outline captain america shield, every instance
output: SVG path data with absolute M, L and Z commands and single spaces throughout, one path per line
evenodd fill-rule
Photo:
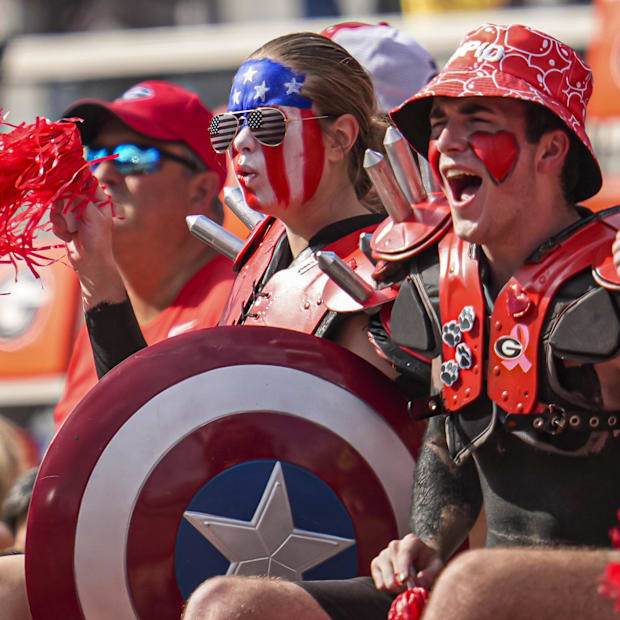
M 26 549 L 26 582 L 33 618 L 178 618 L 185 598 L 204 579 L 217 574 L 264 574 L 292 579 L 345 578 L 368 573 L 370 561 L 390 540 L 407 532 L 412 475 L 423 428 L 408 416 L 405 400 L 384 375 L 359 357 L 330 342 L 296 332 L 274 328 L 237 326 L 194 331 L 172 338 L 137 353 L 106 375 L 78 406 L 54 438 L 41 465 L 31 502 Z

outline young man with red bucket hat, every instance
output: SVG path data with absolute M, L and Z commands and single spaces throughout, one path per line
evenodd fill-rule
M 615 292 L 620 286 L 610 255 L 620 216 L 614 208 L 596 215 L 576 204 L 601 188 L 601 173 L 584 128 L 585 110 L 592 86 L 590 70 L 572 49 L 547 35 L 523 26 L 486 25 L 468 34 L 442 72 L 391 114 L 393 121 L 417 151 L 428 158 L 449 203 L 454 225 L 438 246 L 427 247 L 396 265 L 406 274 L 391 314 L 390 331 L 395 342 L 425 356 L 437 350 L 429 424 L 422 455 L 416 465 L 410 535 L 391 542 L 371 564 L 372 578 L 333 582 L 274 583 L 267 580 L 247 580 L 247 595 L 218 604 L 217 592 L 198 610 L 190 604 L 186 618 L 385 618 L 392 597 L 410 583 L 432 589 L 452 552 L 462 543 L 484 506 L 488 547 L 509 547 L 507 560 L 490 550 L 467 552 L 454 560 L 456 574 L 463 581 L 463 565 L 479 602 L 478 619 L 488 603 L 495 617 L 562 618 L 576 609 L 579 617 L 600 618 L 612 613 L 612 604 L 598 595 L 596 578 L 611 556 L 609 533 L 620 505 L 620 406 L 619 375 L 620 323 Z M 481 559 L 501 575 L 529 576 L 522 596 L 546 597 L 541 614 L 505 595 L 477 569 Z M 437 595 L 432 593 L 424 617 L 458 618 L 460 611 L 453 578 L 445 588 L 440 576 Z M 546 589 L 543 575 L 533 570 L 539 548 L 557 548 L 547 564 L 558 570 Z M 559 570 L 571 561 L 583 571 L 578 598 L 575 576 Z M 557 587 L 565 583 L 571 588 L 571 598 Z M 437 615 L 440 601 L 449 604 Z
M 487 523 L 486 546 L 512 548 L 477 550 L 458 556 L 439 580 L 423 618 L 560 617 L 611 618 L 613 604 L 597 594 L 598 579 L 612 555 L 610 534 L 620 502 L 620 429 L 618 275 L 613 264 L 612 244 L 620 224 L 620 208 L 594 214 L 576 203 L 597 193 L 603 180 L 585 128 L 585 110 L 592 88 L 591 71 L 571 48 L 545 34 L 520 25 L 504 26 L 485 24 L 467 35 L 438 77 L 390 113 L 395 124 L 417 151 L 427 157 L 452 209 L 453 231 L 440 242 L 437 255 L 414 257 L 409 268 L 410 280 L 418 284 L 418 297 L 404 294 L 393 308 L 393 337 L 409 345 L 421 338 L 394 323 L 421 300 L 435 310 L 429 320 L 442 340 L 436 375 L 438 395 L 414 478 L 411 535 L 390 544 L 373 562 L 372 575 L 378 588 L 395 591 L 408 579 L 429 588 L 484 506 Z M 540 548 L 556 548 L 552 553 L 541 553 Z

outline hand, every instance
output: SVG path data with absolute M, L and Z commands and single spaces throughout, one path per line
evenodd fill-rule
M 114 258 L 112 240 L 114 225 L 112 209 L 103 190 L 99 188 L 97 195 L 98 200 L 105 203 L 100 206 L 93 202 L 88 203 L 77 219 L 69 210 L 69 214 L 63 212 L 65 208 L 64 200 L 53 203 L 50 217 L 54 234 L 66 243 L 69 262 L 76 272 L 81 283 L 84 310 L 88 310 L 102 302 L 114 303 L 125 301 L 127 294 L 118 267 Z
M 616 234 L 615 240 L 612 245 L 613 262 L 619 276 L 620 276 L 620 230 Z
M 403 539 L 391 541 L 388 545 L 371 563 L 371 574 L 377 589 L 395 592 L 401 592 L 406 588 L 408 580 L 414 585 L 430 589 L 438 575 L 445 565 L 438 552 L 413 534 L 408 534 Z

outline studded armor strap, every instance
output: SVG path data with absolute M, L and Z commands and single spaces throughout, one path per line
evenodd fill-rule
M 455 411 L 474 401 L 481 395 L 483 387 L 484 357 L 484 319 L 485 315 L 483 295 L 478 270 L 478 262 L 473 255 L 474 246 L 450 233 L 439 242 L 440 274 L 440 303 L 442 322 L 442 362 L 440 372 L 440 378 L 444 386 L 443 391 L 444 407 L 449 411 Z

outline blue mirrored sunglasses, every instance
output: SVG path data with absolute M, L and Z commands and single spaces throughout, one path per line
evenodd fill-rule
M 169 159 L 183 164 L 196 172 L 199 168 L 195 163 L 186 158 L 155 147 L 144 147 L 134 144 L 126 143 L 110 148 L 104 147 L 95 149 L 85 146 L 85 158 L 87 162 L 95 161 L 110 155 L 117 155 L 115 159 L 111 160 L 120 174 L 124 175 L 133 174 L 146 174 L 155 172 L 158 168 L 162 159 Z M 96 162 L 90 166 L 93 171 L 97 168 L 100 162 Z

